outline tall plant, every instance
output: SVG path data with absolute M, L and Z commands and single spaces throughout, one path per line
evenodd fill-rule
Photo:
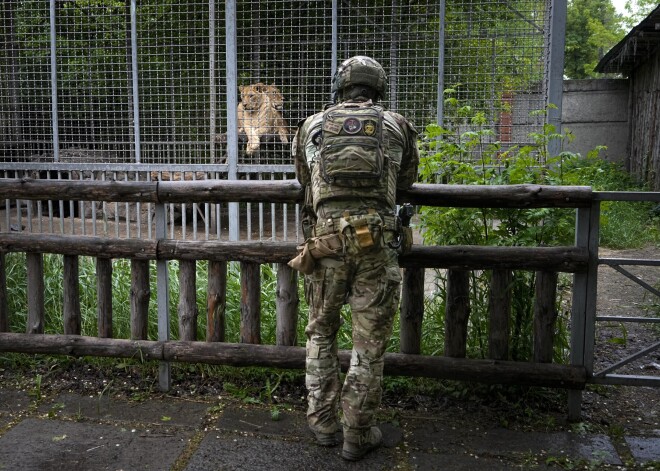
M 448 121 L 449 130 L 433 124 L 427 128 L 424 136 L 425 146 L 420 166 L 422 182 L 475 185 L 543 184 L 561 184 L 564 179 L 563 169 L 565 161 L 577 158 L 574 154 L 564 152 L 557 156 L 547 156 L 548 143 L 554 139 L 564 140 L 566 136 L 558 135 L 552 125 L 545 125 L 541 132 L 530 135 L 535 144 L 503 150 L 498 142 L 493 142 L 493 130 L 486 128 L 486 119 L 483 113 L 473 113 L 469 106 L 459 106 L 449 89 L 447 104 L 453 115 Z M 438 245 L 550 246 L 570 244 L 574 237 L 574 212 L 565 209 L 543 208 L 534 209 L 422 207 L 420 212 L 422 230 L 425 242 Z M 514 271 L 511 285 L 510 356 L 516 360 L 530 359 L 532 351 L 533 300 L 536 277 L 534 272 Z M 488 353 L 488 290 L 491 274 L 487 271 L 471 271 L 471 314 L 468 344 L 470 356 L 485 357 Z M 443 297 L 446 291 L 446 275 L 440 271 L 437 280 L 437 289 Z M 444 317 L 443 305 L 436 312 L 436 317 Z M 561 360 L 565 352 L 560 349 L 556 352 L 557 360 Z M 539 160 L 547 162 L 545 166 L 538 165 Z

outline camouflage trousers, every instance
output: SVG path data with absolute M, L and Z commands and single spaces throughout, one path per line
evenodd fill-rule
M 372 425 L 374 413 L 380 404 L 382 391 L 383 358 L 392 330 L 394 316 L 399 303 L 401 278 L 396 251 L 386 247 L 374 247 L 364 250 L 348 250 L 343 261 L 334 261 L 334 266 L 317 265 L 315 271 L 306 278 L 306 297 L 310 307 L 308 324 L 306 330 L 306 384 L 308 391 L 308 424 L 314 432 L 331 433 L 337 431 L 338 417 L 338 403 L 341 395 L 344 435 L 349 441 L 357 441 Z M 347 302 L 351 308 L 352 333 L 353 349 L 349 368 L 342 388 L 337 351 L 337 334 L 341 324 L 340 310 Z

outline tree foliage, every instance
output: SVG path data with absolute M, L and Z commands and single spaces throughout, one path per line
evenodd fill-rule
M 566 32 L 565 63 L 564 74 L 571 79 L 595 78 L 599 75 L 594 70 L 602 56 L 624 36 L 625 32 L 622 25 L 624 17 L 617 13 L 610 0 L 571 0 L 568 5 Z
M 626 30 L 630 30 L 642 20 L 654 9 L 658 7 L 658 3 L 657 0 L 627 0 L 625 7 L 627 13 L 623 18 L 623 25 Z

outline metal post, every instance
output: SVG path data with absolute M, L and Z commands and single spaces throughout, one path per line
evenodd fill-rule
M 167 260 L 158 259 L 156 263 L 157 265 L 157 306 L 158 328 L 158 341 L 166 341 L 170 339 L 169 296 L 168 264 Z M 166 232 L 166 211 L 165 204 L 161 203 L 155 205 L 155 233 L 157 239 L 165 239 L 167 235 Z M 159 365 L 159 386 L 162 391 L 168 391 L 171 386 L 171 372 L 170 363 L 162 360 Z
M 439 0 L 439 12 L 438 63 L 438 75 L 437 98 L 437 122 L 439 126 L 443 126 L 444 112 L 443 106 L 444 104 L 444 86 L 445 88 L 444 80 L 445 44 L 445 29 L 446 7 L 445 0 Z
M 586 289 L 585 324 L 585 333 L 584 362 L 587 372 L 588 377 L 593 375 L 595 333 L 595 323 L 597 308 L 597 288 L 598 266 L 599 227 L 600 209 L 600 202 L 594 201 L 590 209 L 589 236 L 587 243 L 589 257 L 588 262 L 588 279 Z
M 227 145 L 228 167 L 228 180 L 237 180 L 238 142 L 237 115 L 237 105 L 238 101 L 237 92 L 238 85 L 237 76 L 237 52 L 236 37 L 237 33 L 236 18 L 236 0 L 227 0 L 225 5 L 226 37 L 226 72 L 227 94 Z M 239 208 L 238 203 L 232 202 L 228 204 L 229 226 L 229 239 L 233 241 L 239 240 Z
M 576 227 L 576 246 L 588 249 L 588 267 L 586 272 L 576 273 L 574 276 L 572 302 L 571 327 L 571 343 L 570 360 L 572 365 L 582 365 L 586 368 L 588 378 L 593 372 L 593 351 L 596 303 L 598 251 L 598 232 L 599 203 L 595 202 L 590 208 L 577 208 Z M 582 390 L 568 390 L 568 415 L 570 420 L 579 420 L 581 413 Z
M 130 10 L 131 22 L 131 42 L 132 74 L 133 102 L 134 133 L 135 159 L 136 163 L 141 163 L 140 142 L 140 131 L 139 108 L 138 68 L 137 43 L 137 17 L 136 0 L 131 0 Z
M 401 31 L 401 26 L 398 20 L 400 18 L 400 14 L 397 0 L 392 0 L 392 18 L 393 26 L 390 41 L 390 52 L 389 56 L 390 60 L 389 73 L 389 89 L 388 93 L 389 97 L 389 108 L 396 111 L 399 110 L 397 93 L 398 77 L 400 72 L 398 61 L 399 31 Z
M 50 54 L 51 76 L 51 112 L 53 140 L 53 158 L 55 162 L 59 162 L 59 137 L 57 89 L 57 67 L 56 44 L 56 0 L 50 0 Z
M 216 44 L 215 37 L 216 33 L 215 14 L 215 0 L 209 0 L 209 85 L 210 97 L 209 95 L 210 110 L 209 133 L 210 131 L 209 142 L 209 149 L 210 163 L 216 164 L 215 151 L 216 117 L 217 110 L 216 105 L 217 94 L 215 70 L 216 64 Z M 207 239 L 208 237 L 208 217 L 206 217 L 207 225 Z M 204 207 L 208 210 L 208 205 Z
M 332 32 L 331 45 L 331 77 L 335 78 L 334 77 L 337 69 L 338 55 L 338 0 L 332 0 L 332 14 L 331 12 L 332 19 L 331 34 Z M 332 94 L 330 96 L 330 102 L 333 99 Z
M 556 133 L 561 133 L 562 100 L 563 86 L 564 55 L 567 8 L 567 0 L 551 0 L 550 11 L 550 31 L 548 37 L 547 50 L 549 50 L 546 73 L 547 87 L 547 101 L 546 105 L 554 105 L 554 108 L 548 108 L 546 117 L 547 123 L 553 125 Z M 558 139 L 552 139 L 548 144 L 548 157 L 558 156 L 561 151 L 561 141 Z

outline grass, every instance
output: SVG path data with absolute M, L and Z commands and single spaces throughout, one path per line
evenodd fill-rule
M 651 203 L 605 201 L 601 203 L 600 244 L 612 248 L 633 248 L 660 244 L 660 210 Z M 626 191 L 642 189 L 621 173 L 617 166 L 597 159 L 569 159 L 560 163 L 562 184 L 590 184 L 596 190 Z M 527 359 L 531 348 L 530 301 L 533 295 L 533 279 L 522 273 L 514 279 L 514 289 L 519 291 L 512 304 L 512 358 Z M 26 258 L 25 253 L 8 253 L 6 258 L 9 322 L 11 332 L 25 332 L 27 319 Z M 483 358 L 487 356 L 488 341 L 487 288 L 487 274 L 473 272 L 471 283 L 472 311 L 468 333 L 468 357 Z M 45 333 L 58 334 L 63 332 L 62 277 L 64 259 L 60 255 L 44 254 Z M 130 310 L 131 284 L 130 261 L 125 259 L 112 260 L 113 334 L 115 338 L 130 338 Z M 424 355 L 442 355 L 444 347 L 444 283 L 440 272 L 435 295 L 426 299 L 422 329 L 421 350 Z M 79 284 L 83 336 L 97 336 L 96 260 L 88 257 L 79 257 Z M 276 265 L 261 265 L 261 330 L 262 344 L 276 344 Z M 511 226 L 518 231 L 514 245 L 521 243 L 521 234 L 535 242 L 539 235 L 537 228 L 549 226 L 549 222 L 557 224 L 559 233 L 568 240 L 573 237 L 574 218 L 559 218 L 552 212 L 539 210 L 529 212 L 524 221 L 529 227 L 514 224 L 521 215 L 503 211 L 495 214 L 512 218 Z M 239 342 L 241 311 L 240 263 L 228 263 L 226 302 L 226 342 Z M 569 316 L 564 297 L 566 290 L 560 289 L 557 304 L 559 311 L 554 362 L 565 363 L 568 355 Z M 204 339 L 206 335 L 206 288 L 208 281 L 208 263 L 200 260 L 197 264 L 197 339 Z M 179 300 L 178 262 L 168 262 L 170 331 L 172 339 L 178 339 L 177 307 Z M 158 339 L 156 292 L 156 262 L 151 262 L 150 276 L 151 296 L 148 318 L 148 340 Z M 304 346 L 307 307 L 302 280 L 299 284 L 299 316 L 297 322 L 297 346 Z M 352 345 L 350 311 L 347 306 L 342 310 L 343 324 L 338 334 L 339 349 L 350 349 Z M 228 370 L 217 370 L 207 365 L 186 365 L 177 370 L 183 374 L 211 375 L 219 372 L 229 376 Z M 18 359 L 7 356 L 0 358 L 1 363 L 27 367 L 34 357 L 23 355 Z M 459 218 L 473 232 L 481 230 L 483 214 L 476 212 L 473 219 Z M 397 314 L 389 349 L 392 353 L 399 351 L 399 318 Z M 280 383 L 276 378 L 271 378 L 265 370 L 256 370 L 270 390 Z M 401 388 L 401 380 L 386 380 L 386 387 Z M 446 236 L 447 232 L 439 222 L 433 229 Z M 407 377 L 405 382 L 419 388 L 422 384 Z M 513 166 L 506 171 L 515 176 L 520 169 Z M 124 360 L 115 362 L 118 367 L 130 364 Z M 500 230 L 509 221 L 501 218 Z M 560 286 L 571 284 L 560 278 Z M 241 375 L 248 374 L 246 369 L 240 369 Z M 652 308 L 660 313 L 660 308 L 655 304 Z M 109 361 L 104 359 L 89 360 L 98 362 Z M 445 219 L 451 221 L 451 212 Z M 460 230 L 461 237 L 467 232 Z M 483 178 L 475 174 L 473 178 Z

